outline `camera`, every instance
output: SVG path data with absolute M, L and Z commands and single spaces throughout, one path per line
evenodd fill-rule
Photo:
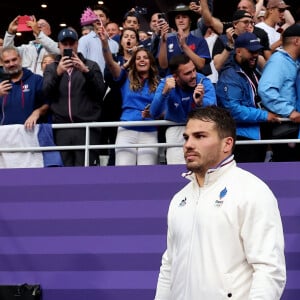
M 73 52 L 71 48 L 66 48 L 68 49 L 64 49 L 63 52 L 63 56 L 68 56 L 70 59 L 72 56 L 72 52 Z
M 138 14 L 144 15 L 147 14 L 147 8 L 143 7 L 136 6 L 135 8 L 135 12 Z

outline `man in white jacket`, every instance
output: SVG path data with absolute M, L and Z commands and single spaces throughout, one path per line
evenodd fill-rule
M 235 143 L 235 124 L 229 113 L 224 109 L 214 106 L 210 106 L 192 111 L 189 115 L 184 135 L 184 153 L 188 172 L 184 175 L 192 181 L 174 196 L 170 204 L 168 215 L 168 225 L 167 248 L 163 256 L 159 275 L 155 300 L 219 300 L 223 299 L 250 300 L 275 300 L 280 299 L 286 282 L 286 270 L 284 252 L 284 239 L 281 219 L 277 201 L 272 192 L 265 183 L 254 175 L 236 166 L 232 153 Z
M 50 38 L 51 33 L 51 29 L 50 25 L 46 20 L 42 19 L 36 20 L 35 16 L 32 16 L 30 21 L 27 21 L 27 26 L 32 29 L 32 32 L 35 38 L 36 39 L 31 41 L 27 44 L 23 44 L 17 47 L 22 59 L 22 66 L 29 69 L 34 73 L 41 75 L 43 74 L 41 63 L 45 54 L 60 54 L 57 42 L 56 42 Z M 8 47 L 15 46 L 14 39 L 18 30 L 18 21 L 21 16 L 17 16 L 9 25 L 4 38 L 4 47 Z

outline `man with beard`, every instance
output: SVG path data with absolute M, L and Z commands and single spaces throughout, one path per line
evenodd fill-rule
M 184 134 L 184 154 L 188 171 L 184 176 L 191 181 L 174 196 L 169 206 L 168 217 L 167 249 L 163 256 L 159 275 L 155 300 L 238 299 L 252 299 L 279 300 L 284 289 L 286 278 L 286 270 L 284 252 L 284 239 L 281 219 L 276 198 L 264 182 L 252 174 L 236 166 L 232 152 L 234 148 L 236 132 L 234 121 L 229 112 L 215 105 L 194 110 L 189 115 Z
M 188 112 L 197 107 L 206 106 L 216 104 L 216 98 L 215 89 L 210 80 L 202 74 L 196 72 L 196 67 L 191 58 L 185 54 L 180 54 L 172 57 L 169 64 L 169 68 L 172 75 L 168 75 L 166 78 L 162 79 L 157 89 L 153 100 L 150 107 L 150 113 L 153 118 L 158 118 L 163 115 L 164 119 L 178 123 L 186 123 Z M 182 135 L 184 130 L 184 126 L 170 126 L 166 131 L 166 142 L 169 144 L 175 144 L 184 142 Z M 168 147 L 166 153 L 167 164 L 185 164 L 182 147 Z
M 0 91 L 0 125 L 15 124 L 24 124 L 27 129 L 32 129 L 35 124 L 40 121 L 40 117 L 45 115 L 47 113 L 49 106 L 42 93 L 43 77 L 34 73 L 28 69 L 22 67 L 22 60 L 17 48 L 8 46 L 2 49 L 0 58 L 3 64 L 3 69 L 1 74 Z
M 268 126 L 266 122 L 279 122 L 278 116 L 266 110 L 261 109 L 261 101 L 257 91 L 258 86 L 259 74 L 256 69 L 259 52 L 262 48 L 258 38 L 253 33 L 247 32 L 238 36 L 235 42 L 235 53 L 230 62 L 221 74 L 216 86 L 216 91 L 218 104 L 228 109 L 237 123 L 237 140 L 259 140 L 267 137 Z M 263 162 L 266 154 L 266 145 L 260 144 L 254 145 L 238 145 L 235 149 L 235 158 L 237 162 Z

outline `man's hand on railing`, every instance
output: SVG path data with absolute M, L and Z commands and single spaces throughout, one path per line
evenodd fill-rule
M 49 108 L 49 106 L 48 104 L 44 104 L 39 108 L 35 109 L 30 116 L 26 119 L 25 124 L 24 122 L 25 129 L 30 130 L 32 130 L 37 123 L 38 120 L 41 116 L 46 114 Z
M 32 112 L 32 113 L 27 119 L 24 124 L 25 128 L 28 130 L 32 130 L 36 124 L 38 119 L 39 119 L 40 116 L 38 111 L 36 110 Z
M 296 123 L 300 123 L 300 112 L 294 111 L 290 114 L 290 115 L 289 117 L 291 121 Z
M 267 120 L 268 122 L 277 123 L 275 122 L 280 123 L 280 119 L 278 115 L 271 112 L 268 112 L 268 116 Z

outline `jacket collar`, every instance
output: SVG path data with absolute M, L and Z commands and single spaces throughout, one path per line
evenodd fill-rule
M 218 164 L 218 165 L 214 167 L 209 169 L 206 173 L 204 182 L 204 186 L 212 185 L 214 183 L 229 169 L 237 165 L 236 164 L 236 163 L 233 155 L 231 155 L 225 159 Z M 190 180 L 198 185 L 195 174 L 191 171 L 188 172 L 184 173 L 183 172 L 182 176 Z

